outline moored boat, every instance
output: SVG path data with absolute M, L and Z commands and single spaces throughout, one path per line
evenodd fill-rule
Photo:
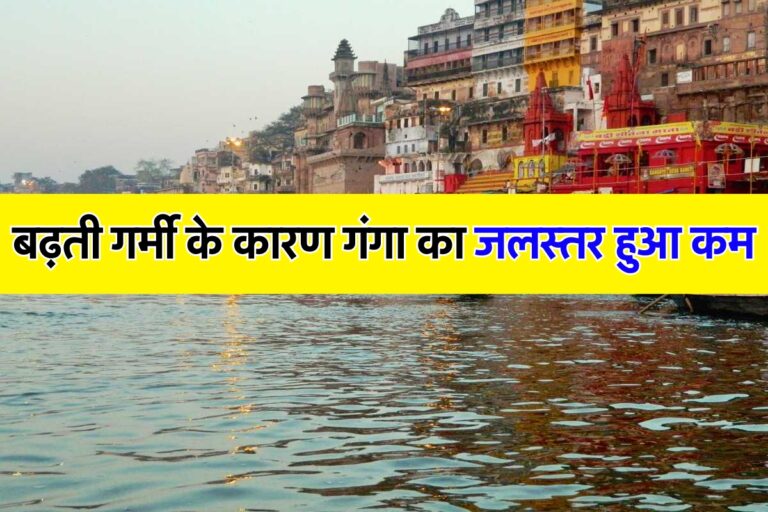
M 760 318 L 768 319 L 768 295 L 674 295 L 670 296 L 680 308 L 691 313 L 717 316 Z

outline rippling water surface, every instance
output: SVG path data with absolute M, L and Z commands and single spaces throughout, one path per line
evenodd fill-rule
M 0 510 L 412 510 L 416 511 L 601 509 L 766 511 L 768 500 L 768 334 L 766 325 L 663 314 L 638 317 L 636 305 L 626 298 L 504 297 L 483 298 L 287 297 L 3 297 L 0 308 Z

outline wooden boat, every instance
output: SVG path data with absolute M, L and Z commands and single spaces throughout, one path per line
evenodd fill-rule
M 768 296 L 764 295 L 674 295 L 669 297 L 683 310 L 691 313 L 717 316 L 759 318 L 768 319 Z

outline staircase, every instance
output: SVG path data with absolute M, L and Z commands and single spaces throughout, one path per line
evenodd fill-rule
M 505 193 L 505 186 L 506 182 L 514 183 L 515 178 L 513 172 L 486 172 L 467 179 L 467 181 L 455 192 L 460 194 L 481 193 Z

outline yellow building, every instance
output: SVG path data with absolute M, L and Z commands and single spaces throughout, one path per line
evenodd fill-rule
M 526 5 L 525 14 L 524 64 L 528 79 L 529 91 L 534 90 L 536 83 L 536 78 L 541 70 L 545 73 L 546 80 L 550 87 L 581 86 L 580 44 L 581 40 L 581 22 L 584 0 L 529 0 Z

